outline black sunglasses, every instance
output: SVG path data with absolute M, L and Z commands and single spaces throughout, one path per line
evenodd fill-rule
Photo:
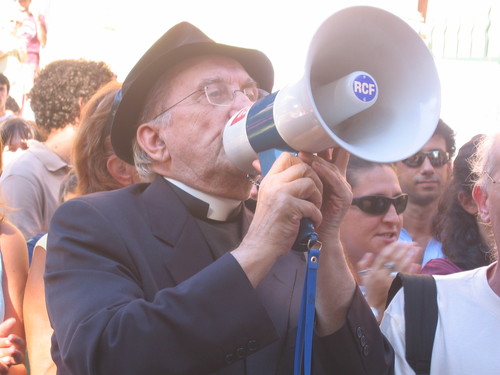
M 409 167 L 416 168 L 420 167 L 423 163 L 426 157 L 428 157 L 430 162 L 433 167 L 440 167 L 446 164 L 450 160 L 449 153 L 438 149 L 428 151 L 421 151 L 410 157 L 401 161 Z
M 408 200 L 408 194 L 401 194 L 393 198 L 381 195 L 370 195 L 353 198 L 352 202 L 351 204 L 360 208 L 364 212 L 371 215 L 382 215 L 387 213 L 391 205 L 394 205 L 396 212 L 398 215 L 404 212 L 406 208 Z

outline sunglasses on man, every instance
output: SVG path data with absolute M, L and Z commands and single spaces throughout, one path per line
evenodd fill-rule
M 381 195 L 370 195 L 353 198 L 352 202 L 351 204 L 358 207 L 365 213 L 372 215 L 383 215 L 387 213 L 391 205 L 394 205 L 397 215 L 402 214 L 405 210 L 407 205 L 408 199 L 408 194 L 401 194 L 393 198 Z
M 426 157 L 428 158 L 430 162 L 433 167 L 440 167 L 444 165 L 450 161 L 449 153 L 438 149 L 428 151 L 421 151 L 406 159 L 402 160 L 403 163 L 409 167 L 416 168 L 420 167 L 423 163 Z

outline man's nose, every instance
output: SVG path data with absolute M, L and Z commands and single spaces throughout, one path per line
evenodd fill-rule
M 232 116 L 242 109 L 245 108 L 250 107 L 253 103 L 242 90 L 235 90 L 234 94 L 234 98 L 232 103 L 231 106 L 231 116 Z
M 430 161 L 431 160 L 427 157 L 426 156 L 421 167 L 422 174 L 423 173 L 433 173 L 435 172 L 435 168 Z

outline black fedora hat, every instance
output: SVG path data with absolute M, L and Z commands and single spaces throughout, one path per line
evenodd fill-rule
M 169 29 L 141 58 L 130 72 L 123 83 L 121 91 L 121 99 L 118 103 L 119 95 L 117 95 L 112 112 L 111 142 L 114 150 L 118 157 L 130 164 L 134 164 L 133 159 L 132 143 L 136 135 L 140 113 L 144 105 L 145 99 L 150 89 L 159 76 L 165 72 L 175 64 L 189 58 L 206 54 L 219 54 L 235 59 L 246 69 L 250 76 L 257 81 L 262 89 L 271 92 L 274 78 L 274 73 L 272 64 L 265 54 L 257 50 L 242 48 L 216 43 L 197 28 L 190 23 L 184 22 Z

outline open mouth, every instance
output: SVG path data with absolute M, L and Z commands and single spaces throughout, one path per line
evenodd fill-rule
M 377 236 L 387 240 L 393 240 L 397 239 L 396 233 L 394 232 L 388 232 L 386 233 L 382 233 L 377 235 Z

